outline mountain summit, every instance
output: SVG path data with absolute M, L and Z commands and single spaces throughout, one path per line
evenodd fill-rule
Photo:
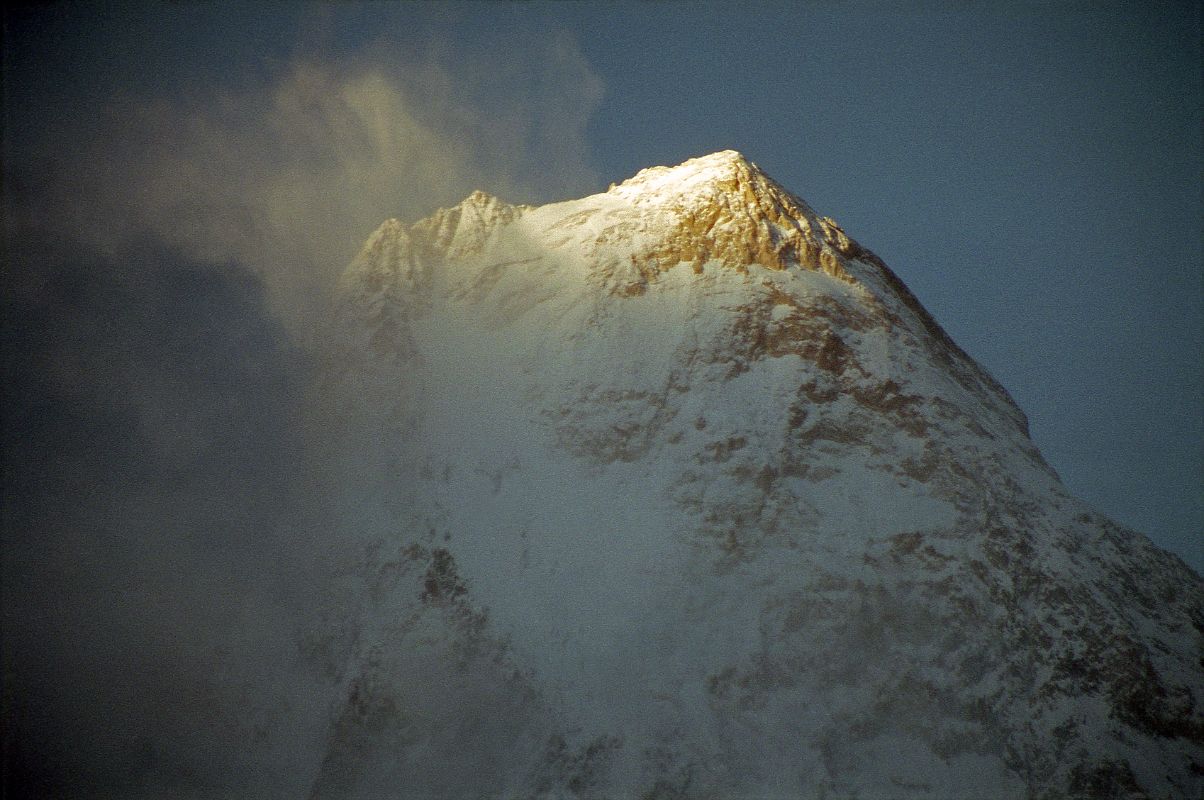
M 955 344 L 883 262 L 732 150 L 647 170 L 601 194 L 540 207 L 514 206 L 480 192 L 411 225 L 386 221 L 342 276 L 330 342 L 329 380 L 348 426 L 340 441 L 346 525 L 364 546 L 346 557 L 346 594 L 324 600 L 342 626 L 313 639 L 312 649 L 344 687 L 313 797 L 780 798 L 784 797 L 934 798 L 1195 797 L 1204 789 L 1204 581 L 1174 557 L 1072 498 L 1029 439 L 1026 420 L 1005 390 Z

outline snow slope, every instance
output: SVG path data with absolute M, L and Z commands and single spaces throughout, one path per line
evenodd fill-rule
M 362 549 L 347 557 L 345 591 L 327 602 L 341 625 L 310 643 L 344 687 L 313 797 L 882 798 L 1200 797 L 1204 789 L 1204 584 L 1176 558 L 1100 516 L 1069 495 L 1028 438 L 1025 417 L 1002 388 L 955 345 L 883 263 L 737 153 L 727 150 L 670 168 L 651 168 L 602 194 L 536 208 L 512 206 L 480 192 L 413 225 L 385 221 L 344 274 L 330 338 L 329 393 L 347 427 L 335 443 L 347 526 L 362 527 Z

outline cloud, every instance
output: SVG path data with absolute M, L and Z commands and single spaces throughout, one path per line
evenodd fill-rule
M 4 308 L 4 612 L 6 723 L 21 749 L 5 749 L 5 768 L 14 786 L 43 796 L 148 797 L 261 776 L 267 786 L 287 787 L 297 761 L 253 761 L 257 741 L 304 754 L 321 732 L 323 706 L 318 683 L 290 640 L 309 614 L 293 597 L 318 520 L 304 493 L 303 439 L 296 421 L 309 364 L 263 311 L 261 286 L 243 270 L 199 263 L 154 243 L 128 249 L 120 262 L 88 254 L 60 253 L 36 292 L 6 293 Z M 26 241 L 12 253 L 26 266 L 47 252 Z
M 201 261 L 241 263 L 264 278 L 271 303 L 295 332 L 303 331 L 332 280 L 374 228 L 388 216 L 414 220 L 441 205 L 452 205 L 478 187 L 514 202 L 540 202 L 593 191 L 599 181 L 587 162 L 586 124 L 601 99 L 603 87 L 569 36 L 559 35 L 537 47 L 515 48 L 502 54 L 456 54 L 434 45 L 422 57 L 405 60 L 378 45 L 367 55 L 341 61 L 302 59 L 272 69 L 267 78 L 205 89 L 189 97 L 148 102 L 115 98 L 86 130 L 64 127 L 46 157 L 60 192 L 47 212 L 75 209 L 73 221 L 93 245 L 109 255 L 135 237 L 149 235 Z
M 586 126 L 603 88 L 569 37 L 498 54 L 455 54 L 440 45 L 406 61 L 381 45 L 349 58 L 296 59 L 261 76 L 172 98 L 103 97 L 63 118 L 37 120 L 9 107 L 23 130 L 44 129 L 43 139 L 4 162 L 5 269 L 0 275 L 2 295 L 4 498 L 3 543 L 6 794 L 87 797 L 300 796 L 320 758 L 350 606 L 331 600 L 376 520 L 339 518 L 327 495 L 328 468 L 314 444 L 332 424 L 307 403 L 316 378 L 307 335 L 334 279 L 370 232 L 387 216 L 415 219 L 481 188 L 517 202 L 542 201 L 592 190 L 597 182 L 587 159 Z M 326 648 L 321 664 L 300 644 L 316 632 Z

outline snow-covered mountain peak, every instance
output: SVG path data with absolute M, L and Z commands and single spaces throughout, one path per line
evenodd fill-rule
M 855 280 L 842 268 L 843 257 L 854 253 L 853 244 L 832 220 L 820 217 L 804 202 L 778 184 L 737 151 L 727 150 L 683 162 L 675 167 L 650 167 L 594 198 L 584 198 L 617 217 L 614 224 L 603 230 L 598 242 L 607 243 L 620 239 L 631 244 L 633 262 L 646 277 L 686 263 L 699 273 L 709 263 L 745 273 L 752 264 L 779 271 L 795 268 L 824 272 L 852 284 Z M 628 213 L 615 211 L 616 200 Z
M 470 211 L 476 214 L 481 220 L 486 221 L 496 216 L 501 210 L 514 207 L 494 195 L 479 189 L 475 189 L 456 206 L 465 211 Z
M 798 198 L 790 194 L 738 151 L 725 150 L 716 153 L 691 159 L 672 167 L 654 167 L 642 170 L 631 178 L 611 188 L 608 192 L 639 206 L 662 205 L 701 211 L 710 205 L 744 210 L 750 218 L 776 219 L 782 215 L 801 217 L 813 216 L 813 212 Z
M 497 228 L 507 225 L 520 215 L 527 208 L 513 205 L 481 190 L 475 190 L 452 208 L 442 208 L 412 226 L 411 232 L 431 253 L 439 253 L 448 258 L 463 257 L 480 250 Z
M 568 249 L 590 256 L 597 265 L 620 259 L 635 267 L 638 277 L 617 287 L 624 292 L 639 291 L 659 274 L 684 264 L 700 274 L 707 264 L 746 273 L 753 264 L 778 271 L 795 268 L 823 272 L 850 284 L 857 281 L 844 267 L 845 262 L 864 253 L 831 219 L 818 216 L 807 204 L 774 181 L 736 150 L 725 150 L 668 167 L 651 167 L 598 195 L 537 208 L 513 205 L 478 189 L 453 207 L 439 209 L 404 232 L 394 219 L 384 224 L 368 242 L 371 247 L 381 237 L 397 238 L 403 232 L 425 252 L 428 261 L 456 261 L 482 251 L 490 239 L 541 240 L 555 248 Z M 513 226 L 518 219 L 532 216 L 529 226 Z
M 388 319 L 425 313 L 437 285 L 458 296 L 484 299 L 500 287 L 515 283 L 508 316 L 546 296 L 579 290 L 570 286 L 579 278 L 615 298 L 634 298 L 697 275 L 704 284 L 729 271 L 753 304 L 782 305 L 782 296 L 799 309 L 812 309 L 811 332 L 832 347 L 847 334 L 836 321 L 856 318 L 860 323 L 907 329 L 942 359 L 959 382 L 1003 412 L 1022 433 L 1028 424 L 1003 390 L 949 339 L 897 277 L 874 255 L 854 241 L 830 217 L 822 217 L 736 150 L 725 150 L 674 165 L 648 168 L 604 193 L 538 207 L 512 205 L 478 189 L 451 208 L 443 208 L 408 227 L 389 219 L 375 232 L 343 277 L 339 291 L 344 305 L 361 309 L 354 316 L 367 320 L 388 312 Z M 798 274 L 815 273 L 837 280 L 835 284 L 794 280 Z M 770 273 L 782 274 L 768 293 L 752 289 Z M 796 349 L 819 347 L 817 341 L 798 342 Z M 849 309 L 832 320 L 832 304 Z
M 613 187 L 611 191 L 624 196 L 635 197 L 647 194 L 664 196 L 688 192 L 708 183 L 738 180 L 760 170 L 736 150 L 725 150 L 703 156 L 693 158 L 675 166 L 656 166 L 643 169 L 634 176 Z
M 380 242 L 386 239 L 405 235 L 408 226 L 404 224 L 396 218 L 390 218 L 382 222 L 374 232 L 369 236 L 361 250 L 361 251 L 368 250 L 375 246 Z
M 480 192 L 409 227 L 387 220 L 344 274 L 332 338 L 330 397 L 349 427 L 334 443 L 349 530 L 363 542 L 348 553 L 347 628 L 313 643 L 345 690 L 312 798 L 886 797 L 890 798 L 1204 797 L 1204 708 L 1200 701 L 1204 584 L 1186 566 L 1076 501 L 1042 460 L 1007 392 L 953 343 L 887 266 L 733 150 L 645 171 L 607 192 L 535 208 L 513 206 Z

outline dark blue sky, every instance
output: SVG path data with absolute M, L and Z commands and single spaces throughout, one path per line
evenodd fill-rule
M 297 62 L 333 65 L 340 76 L 369 68 L 386 76 L 421 128 L 457 142 L 457 173 L 374 194 L 361 216 L 414 215 L 457 198 L 470 182 L 514 200 L 535 201 L 604 188 L 642 168 L 726 148 L 738 149 L 885 259 L 952 335 L 1003 383 L 1031 418 L 1034 439 L 1074 492 L 1117 520 L 1139 529 L 1204 571 L 1204 394 L 1201 214 L 1201 16 L 1198 3 L 887 3 L 667 4 L 420 3 L 405 5 L 193 4 L 101 7 L 52 5 L 5 16 L 5 169 L 31 175 L 46 158 L 71 164 L 64 151 L 112 136 L 112 119 L 132 108 L 168 109 L 155 118 L 164 129 L 195 131 L 224 97 L 263 109 L 276 138 L 239 140 L 246 153 L 288 160 L 279 99 L 261 103 Z M 122 154 L 100 160 L 137 174 L 136 155 Z M 334 261 L 348 246 L 341 241 L 329 250 Z M 224 185 L 211 198 L 242 193 Z

